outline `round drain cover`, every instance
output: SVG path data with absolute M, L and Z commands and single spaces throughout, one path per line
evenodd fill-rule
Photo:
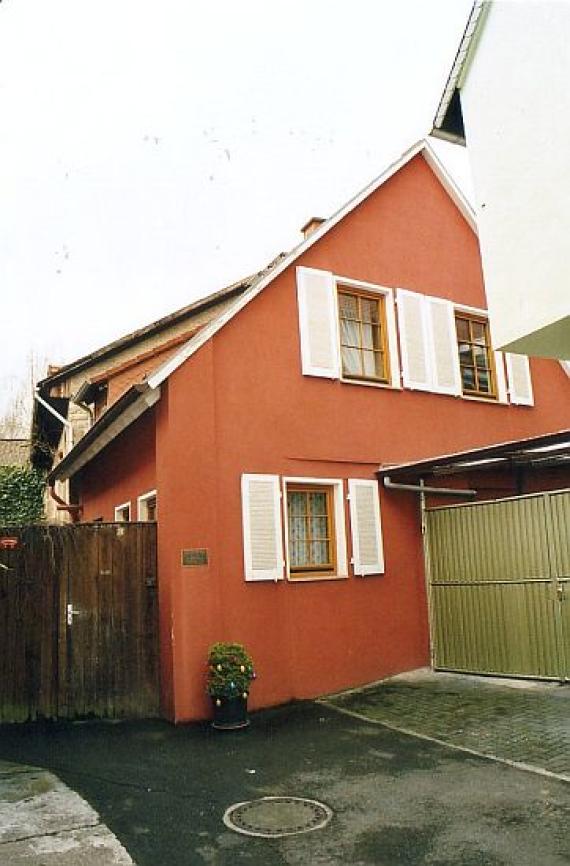
M 302 798 L 281 796 L 282 797 L 268 797 L 236 804 L 227 809 L 223 817 L 224 822 L 230 829 L 246 835 L 266 837 L 277 837 L 302 833 L 322 828 L 331 820 L 332 812 L 328 806 L 316 801 Z

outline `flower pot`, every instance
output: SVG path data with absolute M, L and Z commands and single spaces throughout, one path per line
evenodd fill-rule
M 213 706 L 214 718 L 211 726 L 218 730 L 234 730 L 247 727 L 249 724 L 249 720 L 247 716 L 247 698 L 240 696 L 228 697 L 212 698 Z M 219 700 L 220 704 L 216 704 Z

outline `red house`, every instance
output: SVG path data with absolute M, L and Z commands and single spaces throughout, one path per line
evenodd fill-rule
M 569 428 L 570 382 L 558 362 L 493 352 L 473 212 L 426 142 L 420 142 L 329 220 L 311 222 L 312 233 L 269 272 L 261 276 L 145 380 L 128 388 L 54 470 L 50 481 L 72 478 L 83 521 L 114 520 L 123 507 L 157 497 L 163 713 L 176 721 L 203 718 L 209 711 L 203 686 L 207 646 L 218 640 L 243 641 L 255 659 L 258 677 L 250 698 L 254 708 L 313 696 L 365 683 L 429 663 L 428 628 L 420 528 L 415 497 L 390 497 L 378 484 L 377 469 Z

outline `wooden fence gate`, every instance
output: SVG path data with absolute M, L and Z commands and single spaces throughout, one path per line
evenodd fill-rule
M 83 718 L 91 716 L 113 718 L 157 717 L 159 713 L 159 681 L 157 577 L 156 568 L 156 525 L 151 523 L 93 524 L 70 526 L 31 526 L 0 529 L 0 722 L 11 722 L 47 718 Z
M 562 680 L 570 680 L 570 491 L 556 491 L 501 500 L 428 509 L 426 513 L 426 546 L 433 664 L 436 669 Z

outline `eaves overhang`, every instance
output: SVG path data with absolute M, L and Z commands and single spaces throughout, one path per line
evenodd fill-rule
M 550 468 L 570 467 L 570 429 L 566 429 L 535 437 L 509 441 L 479 448 L 453 453 L 444 454 L 423 460 L 380 466 L 376 474 L 381 478 L 388 476 L 397 480 L 415 478 L 431 475 L 436 476 L 455 475 L 466 472 L 483 471 L 509 467 Z
M 48 481 L 50 485 L 57 481 L 62 481 L 72 477 L 95 457 L 112 441 L 148 409 L 157 403 L 160 397 L 160 387 L 152 388 L 146 383 L 141 383 L 133 386 L 109 408 L 77 444 L 48 475 Z
M 436 112 L 431 135 L 438 138 L 465 146 L 466 140 L 460 93 L 485 20 L 491 4 L 490 0 L 475 0 L 468 21 Z

